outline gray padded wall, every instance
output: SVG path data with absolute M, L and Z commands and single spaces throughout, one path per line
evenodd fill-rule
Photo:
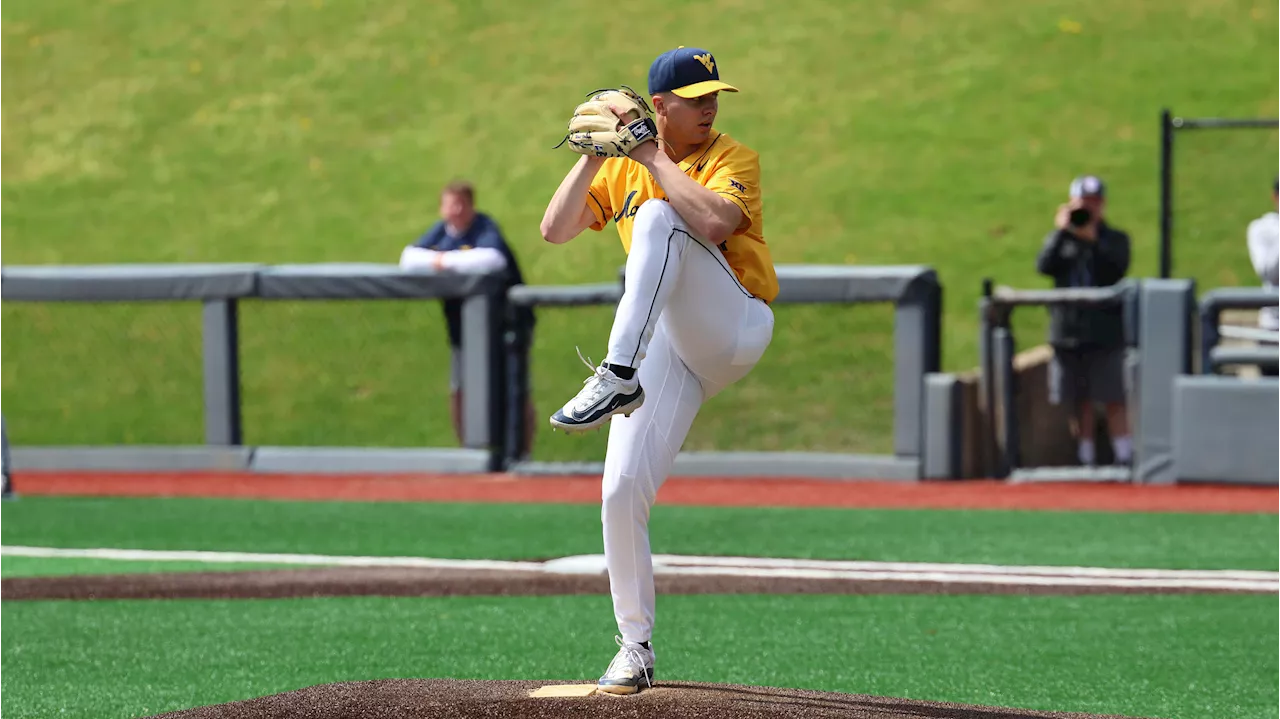
M 20 471 L 131 471 L 142 472 L 165 471 L 246 471 L 258 473 L 406 473 L 449 472 L 484 473 L 490 470 L 490 453 L 483 450 L 442 448 L 278 447 L 135 446 L 116 447 L 21 447 L 13 449 L 13 467 Z
M 21 471 L 203 471 L 207 470 L 242 471 L 248 468 L 254 450 L 248 447 L 163 446 L 126 446 L 15 447 L 12 451 L 14 469 Z
M 760 477 L 831 480 L 863 480 L 868 479 L 914 481 L 920 478 L 920 464 L 915 458 L 901 458 L 888 455 L 862 455 L 812 452 L 681 452 L 677 456 L 671 473 L 672 477 L 705 477 L 731 479 Z M 600 476 L 604 468 L 603 462 L 515 462 L 507 470 L 513 474 L 530 476 L 563 475 Z
M 918 282 L 937 281 L 933 270 L 926 266 L 779 265 L 776 269 L 780 290 L 777 303 L 845 303 L 860 302 L 896 302 Z
M 24 266 L 3 268 L 0 273 L 4 301 L 124 301 L 214 299 L 249 296 L 255 292 L 257 273 L 264 266 L 255 264 L 165 264 L 83 266 Z
M 261 473 L 394 473 L 449 472 L 483 473 L 489 471 L 490 456 L 488 452 L 474 449 L 432 448 L 287 447 L 256 447 L 249 465 L 250 471 Z
M 496 319 L 493 315 L 489 297 L 485 295 L 474 295 L 464 300 L 462 308 L 462 320 L 461 345 L 462 363 L 461 382 L 463 389 L 462 425 L 463 446 L 478 450 L 498 441 L 498 437 L 493 435 L 492 418 L 488 410 L 494 391 L 498 389 L 493 383 L 491 374 L 493 367 L 489 353 L 491 336 L 492 322 Z
M 1200 376 L 1180 376 L 1174 381 L 1173 412 L 1174 467 L 1177 480 L 1242 483 L 1276 485 L 1280 480 L 1277 439 L 1280 435 L 1280 383 L 1274 378 L 1247 380 L 1230 377 Z
M 946 373 L 931 373 L 925 376 L 923 454 L 921 466 L 921 477 L 927 479 L 948 479 L 957 478 L 960 472 L 962 435 L 960 421 L 961 387 L 957 375 Z
M 512 287 L 508 292 L 508 300 L 513 304 L 524 306 L 586 306 L 616 304 L 622 297 L 622 288 L 620 283 L 603 283 L 591 285 L 558 285 L 536 286 L 520 285 Z
M 266 266 L 259 272 L 257 296 L 264 298 L 293 299 L 372 299 L 459 298 L 490 290 L 500 292 L 503 288 L 501 278 L 496 275 L 453 273 L 440 274 L 402 270 L 396 265 L 364 263 L 318 263 L 312 264 Z
M 894 327 L 894 453 L 901 457 L 921 457 L 924 451 L 923 442 L 925 375 L 940 370 L 941 302 L 941 289 L 932 269 L 915 275 L 903 288 L 895 304 Z
M 1139 362 L 1137 370 L 1138 411 L 1134 417 L 1135 433 L 1134 482 L 1139 483 L 1172 484 L 1176 481 L 1173 453 L 1173 383 L 1176 376 L 1191 373 L 1191 343 L 1190 327 L 1195 306 L 1194 285 L 1191 280 L 1169 279 L 1147 279 L 1142 282 L 1138 325 Z
M 869 479 L 913 481 L 919 479 L 919 461 L 914 458 L 904 458 L 885 455 L 861 455 L 811 452 L 682 452 L 677 455 L 671 476 L 743 478 L 755 477 L 819 479 Z

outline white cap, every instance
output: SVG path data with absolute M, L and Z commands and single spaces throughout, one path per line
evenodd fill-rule
M 1084 175 L 1073 180 L 1070 186 L 1070 197 L 1074 199 L 1086 196 L 1094 196 L 1105 197 L 1105 188 L 1103 183 L 1100 178 L 1092 175 Z

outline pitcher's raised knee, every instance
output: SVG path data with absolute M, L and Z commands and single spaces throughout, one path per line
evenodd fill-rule
M 679 215 L 669 201 L 664 199 L 652 198 L 642 203 L 637 211 L 636 220 L 638 223 L 643 218 L 650 219 L 653 214 L 661 217 L 668 222 L 681 222 Z
M 674 208 L 668 201 L 657 199 L 650 199 L 641 204 L 636 213 L 634 220 L 633 242 L 642 241 L 648 239 L 660 239 L 665 241 L 671 233 L 672 229 L 679 227 L 683 228 L 684 223 Z

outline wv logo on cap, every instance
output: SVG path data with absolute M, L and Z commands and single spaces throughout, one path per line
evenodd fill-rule
M 708 73 L 713 73 L 714 71 L 715 62 L 710 52 L 702 55 L 694 55 L 693 57 L 697 60 L 707 69 Z

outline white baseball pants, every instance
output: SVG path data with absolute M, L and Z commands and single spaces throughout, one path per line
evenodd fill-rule
M 651 638 L 655 606 L 653 570 L 647 523 L 658 490 L 666 478 L 702 403 L 749 373 L 771 342 L 774 320 L 770 306 L 750 294 L 741 284 L 718 248 L 695 237 L 668 201 L 649 200 L 640 207 L 634 219 L 632 243 L 625 270 L 625 290 L 615 316 L 607 359 L 608 363 L 637 367 L 646 402 L 628 418 L 617 414 L 611 419 L 603 480 L 602 515 L 605 553 L 617 626 L 625 642 L 645 642 Z

